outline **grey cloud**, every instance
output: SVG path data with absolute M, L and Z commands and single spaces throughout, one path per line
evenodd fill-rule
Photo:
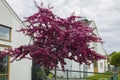
M 49 3 L 54 6 L 53 12 L 54 11 L 56 15 L 58 15 L 62 17 L 66 17 L 70 15 L 71 15 L 71 13 L 75 11 L 77 15 L 81 15 L 86 17 L 87 19 L 91 20 L 95 20 L 100 36 L 102 37 L 104 42 L 105 42 L 104 47 L 108 52 L 114 51 L 118 51 L 120 46 L 119 44 L 120 38 L 119 39 L 120 33 L 119 34 L 120 26 L 119 28 L 120 24 L 120 4 L 119 6 L 120 0 L 36 0 L 39 4 L 43 1 L 46 6 Z M 8 2 L 12 7 L 18 15 L 19 16 L 22 18 L 23 17 L 28 16 L 32 14 L 36 11 L 37 11 L 35 7 L 34 9 L 34 5 L 33 0 L 7 0 Z
M 33 14 L 36 10 L 35 6 L 34 8 L 34 4 L 33 0 L 16 0 L 18 1 L 14 0 L 7 0 L 7 1 L 13 9 L 22 20 L 23 18 L 24 17 L 29 16 Z

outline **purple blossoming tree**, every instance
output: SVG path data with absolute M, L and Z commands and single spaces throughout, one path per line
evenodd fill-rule
M 95 42 L 101 42 L 101 39 L 96 36 L 93 32 L 94 29 L 91 28 L 86 25 L 85 24 L 85 23 L 80 20 L 81 18 L 80 16 L 76 16 L 72 15 L 69 17 L 65 19 L 57 16 L 53 14 L 50 8 L 44 8 L 37 6 L 38 10 L 38 12 L 29 17 L 25 18 L 25 21 L 24 21 L 27 25 L 28 26 L 23 28 L 18 32 L 23 32 L 25 35 L 30 36 L 33 40 L 34 41 L 30 44 L 21 46 L 17 48 L 13 49 L 9 49 L 5 51 L 1 51 L 0 58 L 5 57 L 3 56 L 9 55 L 14 58 L 12 61 L 16 60 L 20 60 L 29 56 L 30 59 L 34 60 L 36 64 L 41 64 L 39 65 L 53 69 L 55 66 L 56 68 L 59 62 L 64 70 L 64 65 L 66 64 L 65 59 L 70 59 L 75 61 L 79 63 L 86 63 L 86 64 L 90 61 L 92 61 L 100 59 L 105 59 L 105 57 L 97 53 L 92 49 L 94 48 L 90 48 L 90 43 Z

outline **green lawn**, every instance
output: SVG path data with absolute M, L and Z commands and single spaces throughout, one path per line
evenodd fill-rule
M 88 77 L 88 80 L 100 80 L 101 78 L 105 78 L 106 80 L 110 80 L 110 79 L 112 75 L 104 74 L 96 74 L 93 76 Z M 118 80 L 120 80 L 120 74 L 118 74 Z

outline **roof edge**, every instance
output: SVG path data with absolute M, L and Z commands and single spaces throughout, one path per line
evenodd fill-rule
M 15 16 L 16 20 L 22 25 L 25 26 L 25 24 L 23 22 L 15 12 L 12 8 L 8 3 L 6 0 L 1 0 L 6 7 L 7 7 L 11 14 Z

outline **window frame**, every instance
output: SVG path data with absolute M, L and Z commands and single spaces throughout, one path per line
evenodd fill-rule
M 8 64 L 7 69 L 8 67 L 8 72 L 4 74 L 0 74 L 0 76 L 7 76 L 7 80 L 9 80 L 10 74 L 10 56 L 8 54 Z M 11 46 L 2 44 L 0 44 L 0 47 L 7 48 L 11 48 Z
M 2 24 L 0 24 L 0 26 L 4 27 L 5 28 L 9 28 L 10 30 L 9 35 L 9 39 L 4 39 L 0 37 L 0 40 L 5 41 L 11 42 L 12 30 L 12 28 Z

